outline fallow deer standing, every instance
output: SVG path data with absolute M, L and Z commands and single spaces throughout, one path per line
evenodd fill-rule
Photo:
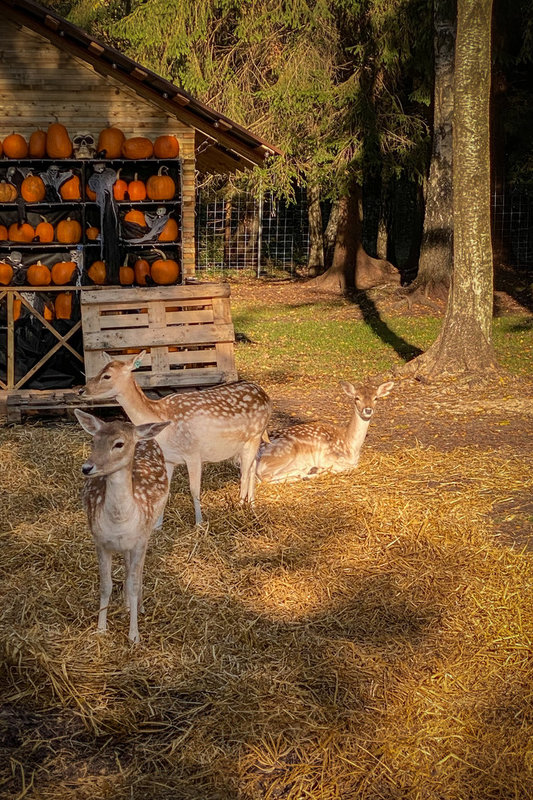
M 98 555 L 100 579 L 100 606 L 98 620 L 98 632 L 105 632 L 107 625 L 107 610 L 112 589 L 112 552 L 123 552 L 125 565 L 125 599 L 130 611 L 129 640 L 139 642 L 138 614 L 142 604 L 142 576 L 146 551 L 151 531 L 162 513 L 167 500 L 169 484 L 163 454 L 155 439 L 169 423 L 162 422 L 136 426 L 129 422 L 119 421 L 105 422 L 76 408 L 75 413 L 82 427 L 93 436 L 92 450 L 89 459 L 82 465 L 82 472 L 86 479 L 82 492 L 82 499 Z
M 245 381 L 170 395 L 156 400 L 149 399 L 137 384 L 131 372 L 141 364 L 144 351 L 127 361 L 113 360 L 107 355 L 108 362 L 95 377 L 88 381 L 81 395 L 95 400 L 116 399 L 132 422 L 138 424 L 167 420 L 171 423 L 158 439 L 166 460 L 169 483 L 176 465 L 185 463 L 188 471 L 190 489 L 194 505 L 196 525 L 203 523 L 200 500 L 202 465 L 236 458 L 240 464 L 240 501 L 253 503 L 255 492 L 255 462 L 258 449 L 272 411 L 271 400 L 259 386 Z
M 354 403 L 353 413 L 347 427 L 328 425 L 318 422 L 296 424 L 269 434 L 270 441 L 261 445 L 257 460 L 257 476 L 260 481 L 269 482 L 287 482 L 313 477 L 325 472 L 341 472 L 353 469 L 358 465 L 359 457 L 378 398 L 387 397 L 394 385 L 393 381 L 376 386 L 364 386 L 357 389 L 350 383 L 342 381 L 341 386 Z

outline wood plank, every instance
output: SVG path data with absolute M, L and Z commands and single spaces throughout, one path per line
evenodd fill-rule
M 148 310 L 148 315 L 150 326 L 150 332 L 154 338 L 161 333 L 167 334 L 169 332 L 166 326 L 166 317 L 164 305 L 161 303 L 150 303 Z M 151 353 L 152 371 L 159 373 L 163 373 L 169 369 L 168 351 L 167 347 L 157 347 L 151 346 Z
M 12 293 L 7 293 L 7 369 L 6 373 L 7 387 L 10 389 L 14 387 L 15 381 L 15 370 L 14 325 L 14 303 L 15 295 Z
M 142 388 L 162 386 L 170 386 L 178 388 L 186 386 L 214 385 L 237 380 L 237 374 L 227 373 L 217 369 L 206 369 L 200 370 L 193 369 L 189 370 L 174 370 L 164 374 L 136 373 L 136 380 Z
M 232 325 L 223 325 L 207 324 L 205 325 L 175 327 L 167 329 L 162 329 L 154 331 L 150 329 L 136 329 L 133 342 L 130 330 L 122 330 L 102 331 L 98 333 L 88 333 L 84 340 L 85 350 L 99 350 L 118 349 L 128 347 L 149 347 L 191 344 L 207 344 L 220 341 L 234 342 L 234 330 Z
M 235 371 L 235 360 L 233 343 L 224 343 L 218 342 L 215 348 L 217 357 L 216 362 L 219 368 L 225 371 Z
M 81 299 L 82 306 L 93 304 L 104 304 L 111 309 L 113 304 L 117 303 L 116 309 L 146 305 L 150 301 L 160 300 L 167 301 L 175 301 L 178 306 L 181 299 L 208 299 L 212 297 L 229 297 L 230 293 L 229 283 L 195 283 L 183 285 L 166 287 L 133 288 L 129 289 L 111 288 L 100 291 L 91 289 L 83 292 Z M 105 300 L 101 295 L 105 291 Z

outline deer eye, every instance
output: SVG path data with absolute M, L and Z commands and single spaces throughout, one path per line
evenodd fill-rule
M 104 380 L 105 379 L 111 379 L 111 376 L 108 374 L 106 374 L 102 376 Z
M 116 448 L 120 449 L 124 447 L 124 442 L 120 440 L 119 440 L 114 443 L 113 448 Z

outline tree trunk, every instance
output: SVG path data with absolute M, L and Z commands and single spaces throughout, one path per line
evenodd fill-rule
M 349 194 L 341 197 L 339 201 L 339 214 L 336 240 L 332 264 L 326 272 L 314 279 L 321 288 L 343 294 L 355 289 L 363 290 L 381 284 L 400 281 L 399 273 L 390 262 L 369 257 L 362 245 L 362 191 L 360 186 L 355 183 L 351 187 Z
M 491 242 L 490 207 L 490 126 L 489 121 L 491 54 L 490 40 L 492 0 L 459 0 L 455 68 L 453 147 L 454 170 L 453 175 L 454 265 L 453 277 L 445 318 L 438 338 L 428 351 L 408 365 L 408 370 L 430 376 L 482 372 L 497 367 L 492 341 L 493 273 Z
M 324 256 L 324 265 L 327 269 L 332 265 L 338 226 L 340 201 L 338 200 L 333 201 L 323 238 Z
M 315 276 L 323 272 L 324 266 L 324 252 L 322 228 L 322 215 L 320 203 L 320 190 L 318 184 L 314 183 L 309 183 L 307 191 L 309 231 L 309 244 L 308 271 L 311 276 Z
M 426 193 L 426 205 L 418 274 L 412 286 L 413 291 L 420 289 L 426 294 L 448 292 L 453 266 L 452 158 L 453 151 L 452 136 L 455 26 L 455 2 L 451 0 L 434 0 L 434 24 L 435 28 L 434 43 L 435 57 L 434 116 L 432 153 Z

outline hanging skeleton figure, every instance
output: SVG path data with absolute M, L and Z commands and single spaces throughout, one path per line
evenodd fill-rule
M 46 171 L 39 173 L 45 185 L 46 191 L 45 202 L 64 202 L 60 194 L 60 187 L 68 180 L 73 177 L 74 173 L 70 170 L 65 171 L 61 171 L 58 165 L 52 164 Z
M 162 207 L 157 207 L 155 214 L 151 214 L 145 213 L 146 224 L 149 230 L 143 236 L 135 238 L 128 238 L 128 242 L 132 244 L 141 244 L 147 242 L 157 241 L 159 235 L 165 226 L 170 216 L 167 212 L 166 208 Z M 136 229 L 142 229 L 133 223 L 134 224 Z
M 109 281 L 114 284 L 119 284 L 120 257 L 119 238 L 119 221 L 117 207 L 113 192 L 113 186 L 117 178 L 116 171 L 108 167 L 103 163 L 95 163 L 94 168 L 95 172 L 90 177 L 88 183 L 89 188 L 96 193 L 96 202 L 100 210 L 100 250 L 101 258 L 106 265 L 106 272 Z

